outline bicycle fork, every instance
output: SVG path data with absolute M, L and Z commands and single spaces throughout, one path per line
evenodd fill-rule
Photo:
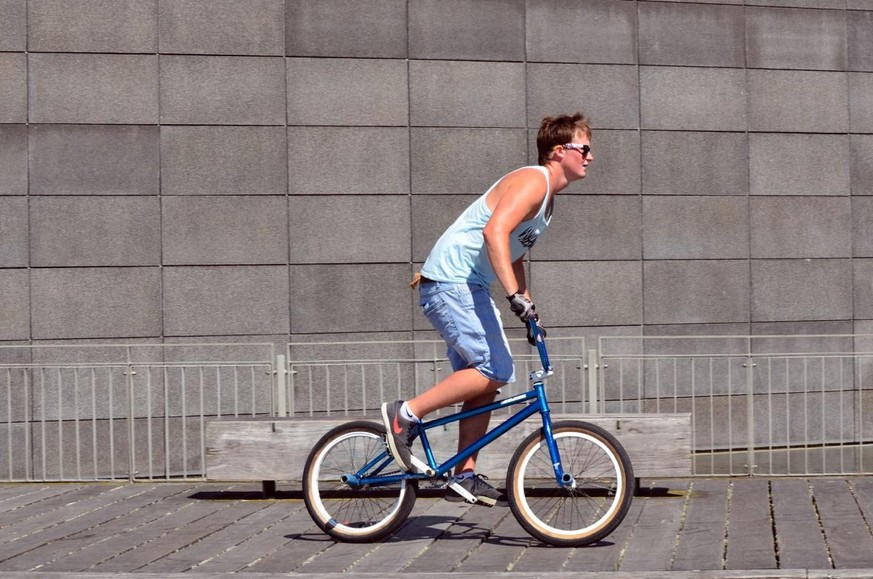
M 534 382 L 533 386 L 537 393 L 537 401 L 543 424 L 543 431 L 551 459 L 556 481 L 558 485 L 571 489 L 576 487 L 576 483 L 574 478 L 571 473 L 564 472 L 560 457 L 559 451 L 553 435 L 550 414 L 550 410 L 546 398 L 544 384 L 542 380 L 538 380 Z

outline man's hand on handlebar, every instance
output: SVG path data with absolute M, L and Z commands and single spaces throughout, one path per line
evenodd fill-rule
M 529 321 L 526 325 L 527 333 L 527 340 L 530 345 L 536 346 L 536 340 L 533 333 L 533 329 L 531 324 Z M 533 322 L 537 327 L 544 340 L 547 336 L 546 330 L 541 323 L 538 315 L 534 314 L 533 319 L 532 317 Z
M 518 292 L 507 297 L 509 302 L 511 311 L 517 315 L 522 321 L 526 322 L 536 315 L 536 308 L 532 301 L 523 294 Z

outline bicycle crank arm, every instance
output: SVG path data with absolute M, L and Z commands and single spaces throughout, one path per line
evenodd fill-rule
M 474 504 L 478 502 L 476 497 L 468 491 L 462 487 L 459 483 L 455 482 L 449 482 L 448 487 L 452 489 L 464 498 L 464 500 L 468 503 Z
M 410 456 L 412 464 L 416 471 L 424 474 L 429 477 L 434 477 L 436 473 L 430 466 L 414 456 Z

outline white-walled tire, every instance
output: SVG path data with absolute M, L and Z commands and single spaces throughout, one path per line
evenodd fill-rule
M 510 507 L 515 517 L 526 531 L 542 541 L 559 546 L 582 546 L 598 541 L 609 535 L 623 520 L 631 504 L 634 488 L 634 480 L 631 463 L 625 450 L 611 434 L 595 425 L 579 421 L 560 421 L 552 425 L 553 435 L 557 444 L 564 472 L 572 476 L 575 483 L 570 488 L 557 484 L 547 443 L 541 429 L 527 437 L 516 450 L 509 464 L 506 487 Z

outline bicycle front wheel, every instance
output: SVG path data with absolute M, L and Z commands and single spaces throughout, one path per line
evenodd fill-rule
M 326 533 L 339 541 L 352 542 L 369 542 L 381 539 L 393 533 L 409 516 L 416 498 L 417 481 L 407 480 L 381 485 L 355 485 L 343 481 L 368 465 L 367 470 L 360 475 L 369 477 L 399 474 L 403 472 L 387 451 L 384 439 L 385 427 L 371 422 L 357 421 L 336 427 L 327 433 L 316 443 L 306 462 L 303 475 L 304 502 L 314 522 Z
M 516 450 L 509 464 L 507 483 L 508 501 L 513 514 L 525 530 L 542 541 L 559 546 L 582 546 L 598 541 L 610 534 L 624 519 L 632 500 L 634 481 L 631 463 L 625 450 L 611 434 L 595 425 L 579 421 L 561 421 L 553 424 L 552 431 L 559 453 L 564 473 L 573 477 L 573 482 L 565 486 L 557 483 L 547 442 L 541 429 L 527 437 Z

